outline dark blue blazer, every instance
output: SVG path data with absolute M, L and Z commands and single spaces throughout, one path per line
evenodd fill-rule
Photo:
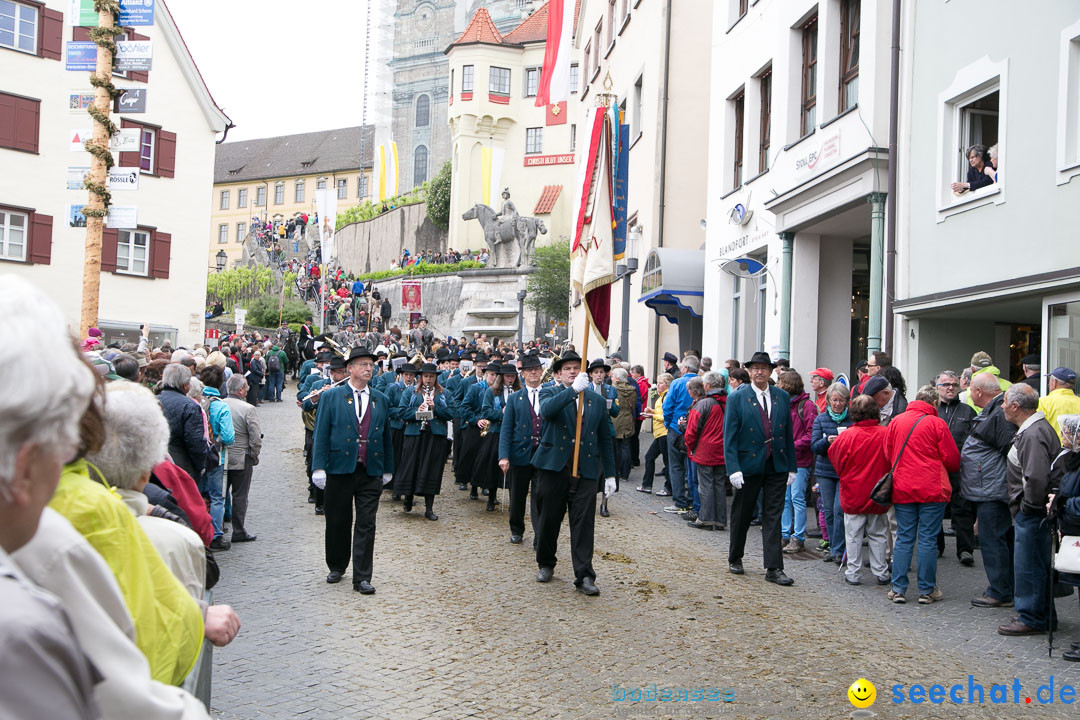
M 482 381 L 477 381 L 467 386 L 461 405 L 462 418 L 464 423 L 474 425 L 481 419 L 485 393 L 487 392 L 488 388 L 487 384 Z
M 555 386 L 542 388 L 540 396 L 540 405 L 542 420 L 541 442 L 532 459 L 532 464 L 539 469 L 557 472 L 572 464 L 576 427 L 577 394 L 572 388 Z M 585 390 L 584 395 L 584 405 L 579 462 L 580 477 L 590 479 L 615 476 L 613 441 L 605 399 L 590 390 Z
M 741 472 L 745 475 L 760 475 L 766 473 L 765 446 L 766 440 L 764 426 L 756 394 L 749 383 L 738 388 L 728 399 L 724 415 L 724 455 L 727 474 Z M 776 472 L 796 472 L 796 462 L 790 408 L 790 398 L 787 392 L 770 385 L 772 459 Z
M 352 388 L 346 383 L 322 394 L 316 418 L 313 441 L 312 470 L 324 469 L 328 474 L 351 474 L 356 468 L 359 439 Z M 386 396 L 377 390 L 371 389 L 369 399 L 369 411 L 371 418 L 369 426 L 366 470 L 369 476 L 380 476 L 394 471 L 391 428 L 389 422 L 390 404 Z
M 503 415 L 499 447 L 499 459 L 508 458 L 511 465 L 521 467 L 530 465 L 534 449 L 533 444 L 531 414 L 527 387 L 512 393 L 506 406 Z
M 422 395 L 417 393 L 414 388 L 409 388 L 401 393 L 398 408 L 398 412 L 404 423 L 404 435 L 413 436 L 420 434 L 421 421 L 416 419 L 415 415 L 423 400 Z M 434 435 L 446 437 L 447 433 L 447 422 L 453 418 L 452 412 L 447 401 L 446 391 L 434 394 L 434 417 L 428 421 L 428 427 Z
M 490 423 L 488 432 L 501 432 L 501 425 L 503 421 L 504 408 L 503 393 L 495 394 L 492 388 L 488 388 L 485 392 L 481 411 L 480 415 L 483 419 L 487 419 Z
M 413 388 L 406 388 L 403 382 L 396 381 L 381 389 L 381 390 L 387 397 L 390 403 L 390 424 L 393 429 L 398 430 L 404 428 L 404 420 L 399 408 L 401 396 L 407 391 L 411 392 Z

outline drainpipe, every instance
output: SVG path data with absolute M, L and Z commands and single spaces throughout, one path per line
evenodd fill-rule
M 886 194 L 878 192 L 867 195 L 867 200 L 872 205 L 871 220 L 870 288 L 867 341 L 867 352 L 871 353 L 882 349 L 882 312 L 884 252 L 885 216 Z
M 663 90 L 661 114 L 661 125 L 660 136 L 661 144 L 658 223 L 657 247 L 664 247 L 664 240 L 666 197 L 666 167 L 670 68 L 671 26 L 672 0 L 667 0 L 666 9 Z M 659 372 L 660 363 L 659 342 L 660 319 L 658 314 L 654 313 L 654 362 L 653 366 L 654 376 Z
M 901 0 L 892 0 L 892 33 L 890 79 L 890 113 L 888 147 L 889 155 L 887 190 L 887 212 L 886 216 L 887 230 L 885 257 L 884 306 L 885 318 L 884 347 L 887 352 L 892 352 L 893 328 L 894 323 L 893 306 L 895 293 L 897 177 L 897 153 L 899 98 L 901 16 Z
M 795 233 L 788 231 L 779 233 L 782 243 L 781 299 L 780 304 L 780 340 L 779 357 L 790 360 L 791 340 L 791 313 L 793 246 Z

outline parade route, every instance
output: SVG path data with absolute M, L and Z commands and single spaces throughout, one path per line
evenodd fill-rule
M 509 545 L 505 499 L 494 514 L 456 489 L 448 472 L 434 509 L 441 519 L 429 523 L 418 510 L 406 515 L 386 492 L 379 510 L 372 597 L 354 593 L 349 583 L 326 585 L 322 521 L 307 502 L 302 453 L 303 432 L 291 382 L 284 403 L 260 405 L 265 444 L 260 464 L 255 470 L 247 526 L 260 539 L 217 555 L 223 577 L 214 591 L 215 601 L 233 605 L 244 624 L 235 642 L 214 652 L 212 712 L 221 718 L 577 718 L 848 717 L 853 710 L 846 688 L 861 676 L 876 684 L 878 717 L 1010 717 L 1026 711 L 1041 717 L 1075 717 L 1075 709 L 1065 705 L 974 706 L 892 704 L 890 687 L 977 682 L 1011 684 L 1016 677 L 1030 692 L 1045 683 L 1080 685 L 1080 667 L 1046 655 L 1046 637 L 1004 638 L 993 632 L 1010 611 L 973 610 L 968 601 L 986 585 L 981 566 L 960 568 L 950 543 L 938 572 L 945 600 L 930 606 L 889 604 L 883 586 L 846 587 L 835 568 L 807 555 L 786 562 L 796 586 L 784 589 L 764 582 L 757 528 L 750 529 L 744 577 L 726 571 L 727 533 L 691 530 L 676 516 L 662 513 L 662 499 L 633 492 L 641 470 L 611 500 L 611 518 L 597 518 L 595 564 L 601 596 L 591 599 L 574 592 L 565 524 L 553 582 L 538 585 L 530 530 L 521 546 Z M 659 689 L 716 691 L 724 700 L 668 702 L 619 700 L 654 685 Z M 1080 639 L 1080 614 L 1075 597 L 1059 600 L 1059 648 Z

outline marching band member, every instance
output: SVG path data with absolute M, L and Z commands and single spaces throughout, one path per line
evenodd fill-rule
M 394 466 L 396 468 L 400 467 L 403 441 L 405 420 L 401 415 L 399 406 L 402 394 L 411 390 L 415 383 L 418 367 L 407 363 L 401 366 L 397 372 L 395 381 L 384 386 L 381 390 L 387 397 L 390 403 L 390 424 L 392 429 Z M 395 489 L 393 493 L 393 499 L 398 500 L 400 495 Z
M 316 515 L 324 515 L 324 490 L 317 487 L 311 482 L 311 464 L 313 436 L 321 389 L 331 384 L 341 382 L 348 374 L 344 360 L 338 356 L 333 356 L 327 365 L 329 373 L 329 379 L 323 378 L 321 374 L 314 380 L 306 393 L 298 395 L 305 427 L 305 454 L 309 484 L 309 502 L 314 502 Z
M 328 351 L 320 351 L 312 361 L 305 362 L 305 366 L 310 367 L 306 374 L 301 374 L 297 394 L 297 404 L 301 407 L 305 430 L 305 439 L 304 450 L 309 490 L 308 502 L 316 504 L 316 514 L 322 514 L 321 509 L 323 505 L 321 492 L 311 481 L 311 460 L 315 414 L 313 405 L 310 409 L 304 408 L 303 403 L 306 397 L 312 390 L 312 385 L 317 382 L 321 385 L 325 380 L 329 364 L 334 355 Z
M 438 369 L 434 364 L 426 363 L 420 369 L 420 383 L 402 392 L 398 412 L 405 421 L 402 460 L 393 480 L 394 494 L 404 496 L 404 512 L 411 512 L 415 494 L 425 498 L 425 517 L 433 522 L 439 518 L 433 511 L 434 497 L 440 493 L 444 466 L 448 447 L 446 441 L 447 423 L 452 417 L 445 390 L 437 381 Z
M 532 466 L 531 459 L 539 444 L 542 424 L 539 396 L 543 367 L 539 357 L 534 354 L 526 354 L 521 362 L 521 372 L 525 387 L 512 394 L 506 402 L 502 423 L 499 446 L 499 467 L 506 474 L 509 487 L 510 543 L 521 544 L 524 532 L 524 517 L 526 501 L 531 490 L 530 516 L 535 548 L 535 541 L 539 523 L 539 512 L 536 501 L 536 468 Z
M 485 436 L 477 459 L 474 474 L 481 485 L 487 490 L 488 496 L 486 511 L 494 511 L 497 500 L 498 489 L 504 485 L 504 473 L 499 464 L 499 443 L 504 409 L 511 393 L 521 388 L 516 368 L 511 362 L 496 366 L 489 365 L 486 375 L 490 377 L 492 367 L 497 367 L 497 373 L 485 394 L 479 423 Z
M 488 388 L 485 380 L 488 357 L 481 353 L 476 355 L 474 372 L 459 385 L 457 406 L 461 417 L 462 438 L 456 473 L 456 478 L 459 490 L 465 490 L 473 479 L 473 471 L 480 442 L 480 429 L 477 424 L 482 406 L 483 393 Z M 469 497 L 476 499 L 477 495 L 477 485 L 474 483 Z

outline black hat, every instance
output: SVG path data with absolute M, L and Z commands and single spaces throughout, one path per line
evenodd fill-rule
M 544 367 L 538 355 L 530 353 L 525 355 L 522 360 L 521 365 L 522 370 L 533 368 L 537 368 Z
M 601 369 L 601 368 L 606 372 L 611 372 L 611 367 L 605 363 L 602 358 L 598 358 L 593 361 L 587 368 L 587 372 L 591 374 L 592 370 Z
M 440 372 L 436 364 L 432 363 L 424 363 L 420 369 L 420 373 L 428 373 L 437 374 Z
M 552 372 L 558 372 L 566 362 L 573 361 L 581 363 L 581 357 L 575 351 L 571 350 L 563 354 L 559 359 L 552 362 L 551 368 Z
M 485 372 L 493 372 L 497 373 L 497 374 L 501 372 L 501 364 L 495 361 L 491 361 L 485 368 Z
M 349 319 L 344 322 L 344 327 L 355 326 L 355 322 L 353 320 Z
M 346 369 L 346 364 L 344 359 L 339 356 L 334 356 L 329 363 L 329 369 L 334 370 Z
M 508 362 L 501 365 L 500 370 L 500 374 L 505 375 L 518 375 L 518 370 L 512 362 Z
M 673 354 L 667 351 L 663 356 L 663 360 L 667 361 L 673 364 L 678 364 L 678 358 Z
M 489 363 L 489 359 L 487 355 L 481 352 L 478 352 L 473 359 L 474 363 L 481 363 L 485 364 Z
M 436 352 L 435 357 L 441 362 L 449 359 L 449 352 L 446 347 L 440 347 Z
M 1021 364 L 1024 365 L 1037 367 L 1041 367 L 1041 356 L 1036 353 L 1026 355 L 1020 359 Z
M 617 360 L 621 362 L 623 359 L 621 353 L 617 352 L 610 354 L 610 358 L 614 360 Z
M 418 371 L 417 367 L 414 364 L 408 363 L 402 365 L 396 369 L 397 374 L 408 373 L 416 374 Z
M 745 362 L 743 366 L 748 367 L 753 364 L 766 364 L 771 368 L 775 368 L 777 365 L 771 359 L 768 353 L 761 351 L 759 351 L 754 353 L 750 360 Z
M 365 358 L 369 358 L 373 360 L 377 360 L 377 356 L 365 347 L 361 346 L 352 348 L 346 361 L 346 365 L 356 359 Z
M 315 360 L 318 363 L 324 363 L 329 362 L 333 359 L 334 355 L 331 351 L 324 351 L 320 350 L 316 355 Z

